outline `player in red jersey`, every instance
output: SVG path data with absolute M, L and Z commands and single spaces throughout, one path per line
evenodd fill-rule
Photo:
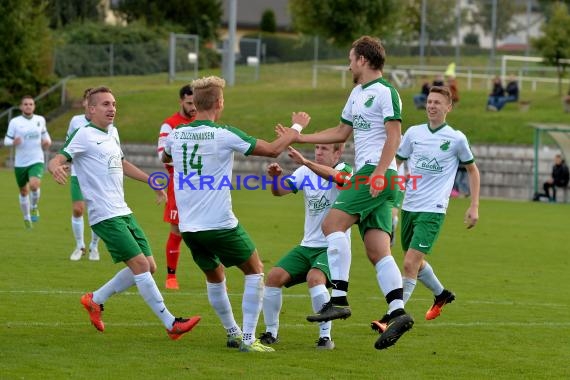
M 164 164 L 170 176 L 167 191 L 168 199 L 165 207 L 163 220 L 170 224 L 170 231 L 166 246 L 167 276 L 165 289 L 179 289 L 178 282 L 176 276 L 176 271 L 180 254 L 180 246 L 182 238 L 178 226 L 179 220 L 174 191 L 174 179 L 173 181 L 174 170 L 172 164 Z M 165 141 L 172 130 L 179 125 L 188 123 L 194 120 L 197 111 L 196 110 L 193 99 L 193 92 L 190 85 L 184 85 L 179 92 L 179 99 L 180 107 L 179 111 L 166 119 L 161 126 L 159 135 L 157 151 L 160 160 L 164 147 Z

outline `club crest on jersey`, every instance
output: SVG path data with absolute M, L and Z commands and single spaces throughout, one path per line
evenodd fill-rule
M 371 107 L 375 98 L 375 96 L 373 95 L 369 95 L 368 98 L 364 104 L 367 108 Z
M 431 158 L 423 156 L 417 162 L 415 166 L 418 170 L 419 169 L 426 171 L 440 173 L 443 171 L 443 167 L 441 167 L 436 158 Z
M 448 140 L 444 140 L 442 144 L 441 146 L 440 144 L 440 148 L 442 151 L 446 151 L 448 150 L 450 145 L 450 141 Z

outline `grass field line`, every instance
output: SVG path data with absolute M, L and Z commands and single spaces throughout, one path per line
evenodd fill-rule
M 569 304 L 550 303 L 530 302 L 518 302 L 506 300 L 499 300 L 487 299 L 485 300 L 460 300 L 459 302 L 466 304 L 512 306 L 555 308 L 569 308 Z M 0 290 L 0 294 L 36 294 L 59 295 L 81 295 L 85 293 L 81 291 L 63 290 L 52 289 L 52 290 Z M 198 296 L 202 297 L 206 296 L 206 292 L 177 292 L 163 292 L 163 295 L 174 296 Z M 308 295 L 302 294 L 288 294 L 285 292 L 282 298 L 308 298 Z M 138 292 L 124 292 L 120 295 L 131 296 L 140 296 Z M 366 300 L 383 300 L 383 298 L 379 296 L 366 296 Z M 413 297 L 414 300 L 421 301 L 430 301 L 434 300 L 430 298 Z M 228 293 L 228 297 L 241 297 L 243 293 Z

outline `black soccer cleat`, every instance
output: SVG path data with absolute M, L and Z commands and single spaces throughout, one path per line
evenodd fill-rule
M 335 305 L 330 301 L 325 303 L 322 309 L 316 314 L 307 316 L 307 321 L 312 322 L 324 322 L 337 319 L 345 319 L 351 316 L 351 310 L 349 305 Z
M 375 348 L 379 350 L 388 348 L 395 344 L 405 332 L 411 329 L 414 323 L 413 318 L 402 309 L 395 309 L 390 315 L 390 319 L 388 322 L 386 329 L 380 336 L 375 343 Z

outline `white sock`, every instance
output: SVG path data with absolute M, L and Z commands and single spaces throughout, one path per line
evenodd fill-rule
M 142 297 L 156 315 L 163 323 L 167 329 L 171 329 L 174 322 L 175 318 L 168 310 L 165 305 L 161 294 L 150 272 L 145 272 L 134 276 L 135 283 Z
M 96 251 L 98 248 L 98 244 L 100 239 L 98 235 L 92 230 L 91 231 L 91 238 L 90 249 L 93 250 L 95 249 Z
M 442 293 L 444 289 L 444 287 L 436 276 L 430 264 L 425 260 L 425 266 L 419 271 L 418 276 L 418 280 L 424 284 L 427 288 L 431 290 L 435 297 L 436 296 Z
M 313 311 L 316 313 L 321 310 L 323 305 L 328 302 L 329 302 L 330 298 L 329 292 L 324 284 L 320 284 L 308 289 L 310 293 Z M 332 321 L 325 322 L 319 322 L 319 337 L 326 337 L 331 338 Z
M 401 274 L 393 256 L 386 256 L 379 261 L 375 266 L 377 274 L 377 280 L 381 290 L 385 296 L 393 290 L 402 288 L 402 279 Z M 399 308 L 404 308 L 404 301 L 400 299 L 395 299 L 389 303 L 388 312 L 389 313 Z
M 31 208 L 34 209 L 38 207 L 39 200 L 40 196 L 40 190 L 39 188 L 35 191 L 30 191 L 31 198 L 30 196 L 31 204 Z
M 328 244 L 327 253 L 330 271 L 332 280 L 339 280 L 348 282 L 351 263 L 351 258 L 350 243 L 345 233 L 343 232 L 335 232 L 326 236 Z M 346 296 L 347 292 L 342 290 L 332 289 L 332 296 L 335 297 Z
M 394 234 L 396 232 L 399 220 L 397 215 L 392 218 L 392 233 Z
M 235 333 L 239 333 L 240 329 L 235 320 L 231 304 L 228 297 L 226 285 L 226 279 L 220 283 L 212 283 L 206 282 L 207 286 L 207 293 L 209 302 L 222 322 L 222 324 L 227 331 L 235 331 Z
M 83 248 L 85 247 L 84 240 L 84 221 L 82 216 L 77 218 L 73 216 L 72 215 L 71 221 L 72 229 L 75 241 L 76 241 L 76 248 Z
M 415 288 L 417 281 L 414 279 L 412 279 L 404 277 L 402 280 L 403 282 L 403 300 L 404 304 L 406 304 L 410 298 Z
M 242 302 L 243 324 L 243 342 L 246 344 L 252 344 L 255 339 L 255 331 L 258 321 L 259 315 L 261 311 L 263 298 L 264 286 L 263 279 L 265 274 L 261 273 L 262 274 L 253 274 L 245 276 L 244 290 Z
M 24 220 L 31 220 L 30 212 L 30 208 L 29 195 L 24 196 L 20 195 L 19 196 L 19 201 L 20 207 L 24 217 Z
M 268 287 L 266 286 L 264 291 L 263 302 L 263 310 L 264 320 L 266 328 L 266 332 L 270 332 L 274 337 L 278 337 L 279 323 L 279 317 L 282 306 L 282 288 L 274 287 Z
M 130 268 L 127 267 L 116 273 L 114 277 L 101 287 L 97 290 L 93 292 L 93 301 L 98 304 L 102 304 L 106 302 L 108 298 L 115 294 L 120 293 L 135 285 L 135 281 L 134 276 Z

